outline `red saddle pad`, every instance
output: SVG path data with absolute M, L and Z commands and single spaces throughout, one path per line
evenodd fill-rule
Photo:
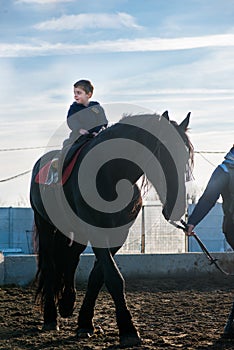
M 39 171 L 35 178 L 35 182 L 41 184 L 48 184 L 48 178 L 51 165 L 52 161 L 51 160 L 45 164 Z M 63 172 L 62 176 L 62 180 L 59 183 L 59 184 L 64 185 L 70 176 L 71 173 L 78 157 L 80 152 L 83 147 L 83 146 L 77 150 L 72 159 Z

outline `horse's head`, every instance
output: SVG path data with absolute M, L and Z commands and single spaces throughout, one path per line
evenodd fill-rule
M 188 150 L 189 154 L 189 161 L 191 169 L 193 167 L 194 155 L 194 151 L 193 146 L 189 138 L 187 133 L 190 120 L 191 112 L 189 112 L 182 122 L 179 124 L 175 121 L 169 119 L 169 116 L 168 111 L 165 111 L 162 115 L 162 117 L 166 119 L 170 123 L 173 125 L 181 137 L 184 143 Z
M 163 212 L 166 219 L 177 220 L 181 218 L 185 211 L 185 175 L 191 174 L 191 167 L 193 163 L 193 147 L 187 134 L 190 117 L 190 112 L 180 124 L 170 120 L 167 110 L 162 115 L 152 114 L 129 116 L 122 119 L 120 123 L 125 125 L 121 130 L 115 129 L 120 137 L 122 137 L 122 142 L 124 149 L 123 153 L 133 162 L 138 165 L 138 169 L 142 170 L 141 174 L 145 174 L 155 188 L 164 207 Z M 134 170 L 137 178 L 141 172 Z M 130 170 L 126 168 L 126 172 L 130 175 Z
M 173 158 L 174 162 L 170 163 L 172 164 L 168 166 L 169 169 L 165 172 L 167 179 L 167 189 L 166 195 L 163 201 L 163 214 L 166 219 L 177 220 L 184 214 L 185 210 L 185 200 L 186 196 L 185 189 L 185 180 L 191 180 L 192 176 L 192 172 L 194 156 L 194 151 L 193 146 L 187 134 L 190 117 L 191 113 L 189 112 L 182 122 L 179 124 L 175 121 L 170 120 L 167 110 L 160 116 L 169 123 L 178 132 L 179 138 L 182 142 L 175 142 L 176 157 Z M 183 153 L 185 149 L 185 154 L 180 156 L 180 152 Z M 167 161 L 170 164 L 169 158 L 167 157 Z M 163 158 L 161 158 L 161 162 L 163 162 Z M 175 176 L 176 172 L 178 174 Z M 164 154 L 165 156 L 165 149 Z

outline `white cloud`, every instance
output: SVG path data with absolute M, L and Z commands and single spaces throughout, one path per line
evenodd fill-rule
M 169 38 L 164 39 L 160 38 L 143 38 L 130 40 L 126 39 L 122 39 L 115 41 L 105 41 L 97 43 L 97 46 L 103 51 L 125 52 L 144 51 L 169 51 L 191 49 L 209 47 L 213 47 L 234 46 L 234 34 L 224 34 L 222 35 L 215 35 L 195 37 Z M 91 47 L 96 50 L 95 43 L 87 45 L 87 49 Z
M 39 30 L 53 30 L 57 31 L 66 30 L 73 30 L 87 28 L 100 28 L 104 29 L 108 28 L 115 29 L 123 27 L 139 29 L 140 27 L 132 16 L 126 13 L 109 14 L 107 13 L 89 13 L 87 14 L 69 15 L 65 15 L 59 18 L 39 23 L 33 27 Z
M 169 39 L 153 38 L 143 38 L 130 40 L 126 39 L 121 39 L 114 41 L 101 41 L 80 45 L 61 43 L 57 43 L 55 44 L 47 42 L 42 42 L 37 45 L 29 44 L 6 44 L 4 43 L 0 44 L 0 57 L 31 57 L 36 56 L 77 54 L 92 53 L 123 52 L 141 52 L 166 51 L 185 50 L 209 47 L 234 47 L 234 34 L 224 34 L 222 35 L 215 35 L 196 37 L 173 38 Z
M 72 2 L 75 0 L 16 0 L 15 3 L 32 4 L 38 4 L 42 5 L 46 4 L 50 4 L 65 3 Z
M 125 95 L 131 94 L 132 95 L 141 95 L 145 96 L 158 95 L 195 95 L 200 97 L 200 95 L 204 96 L 204 94 L 208 95 L 212 95 L 216 94 L 219 95 L 230 94 L 234 95 L 234 89 L 223 89 L 193 88 L 188 88 L 180 89 L 177 88 L 173 89 L 165 89 L 161 88 L 163 89 L 156 89 L 158 90 L 153 89 L 147 90 L 141 91 L 143 90 L 138 90 L 134 91 L 132 88 L 131 91 L 125 91 Z M 230 97 L 233 98 L 233 96 Z

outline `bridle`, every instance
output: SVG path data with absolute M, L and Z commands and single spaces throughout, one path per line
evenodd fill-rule
M 195 238 L 198 244 L 208 260 L 209 260 L 211 266 L 213 263 L 217 269 L 225 275 L 228 276 L 234 276 L 234 273 L 230 273 L 226 271 L 222 268 L 221 267 L 218 262 L 218 259 L 212 256 L 204 244 L 194 231 L 192 237 L 194 237 Z M 177 224 L 176 222 L 169 220 L 169 223 L 173 225 L 175 227 L 182 230 L 186 233 L 188 230 L 188 226 L 185 221 L 181 220 L 180 221 L 181 224 Z

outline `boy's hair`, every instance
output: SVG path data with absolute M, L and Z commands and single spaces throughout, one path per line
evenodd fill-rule
M 75 89 L 76 88 L 80 87 L 81 88 L 88 94 L 88 93 L 92 93 L 93 95 L 93 92 L 94 88 L 92 84 L 89 80 L 85 80 L 84 79 L 77 81 L 74 85 Z

